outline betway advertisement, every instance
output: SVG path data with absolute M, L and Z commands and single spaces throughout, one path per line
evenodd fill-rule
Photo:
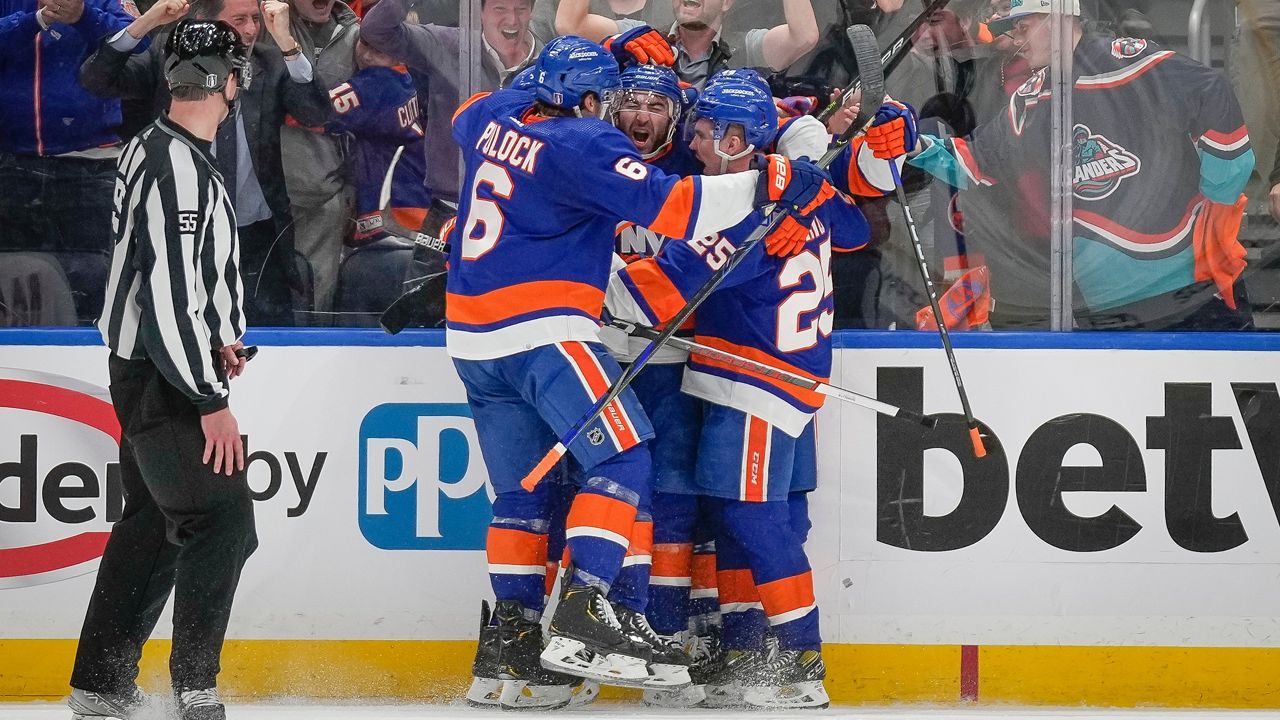
M 833 382 L 896 405 L 942 416 L 934 430 L 830 401 L 819 416 L 820 487 L 810 504 L 814 525 L 809 544 L 826 641 L 856 643 L 1272 646 L 1280 642 L 1280 404 L 1278 355 L 1267 351 L 1023 348 L 962 348 L 957 352 L 975 413 L 988 433 L 987 458 L 973 457 L 945 355 L 932 348 L 874 347 L 874 339 L 837 352 Z M 234 386 L 231 404 L 245 437 L 261 547 L 246 565 L 230 633 L 244 639 L 463 639 L 474 636 L 478 602 L 488 594 L 483 546 L 492 495 L 464 392 L 444 349 L 425 346 L 266 346 Z M 78 631 L 110 525 L 128 514 L 102 347 L 0 346 L 0 638 L 73 638 Z

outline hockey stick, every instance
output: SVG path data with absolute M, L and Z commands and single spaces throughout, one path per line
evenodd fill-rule
M 904 216 L 912 242 L 919 271 L 926 288 L 934 318 L 938 321 L 938 330 L 950 367 L 955 385 L 959 395 L 975 456 L 981 458 L 987 455 L 978 424 L 973 414 L 951 342 L 946 324 L 941 313 L 936 290 L 930 277 L 922 247 L 908 202 L 896 161 L 890 159 L 888 163 L 892 173 L 898 201 L 902 207 Z
M 772 206 L 766 210 L 766 218 L 709 278 L 630 365 L 583 417 L 556 443 L 520 482 L 526 490 L 532 491 L 545 474 L 551 470 L 567 452 L 567 447 L 578 438 L 629 385 L 661 346 L 665 344 L 725 278 L 763 238 L 775 229 L 787 213 L 775 212 Z M 855 26 L 848 31 L 863 74 L 863 84 L 877 100 L 874 104 L 864 103 L 860 108 L 858 117 L 816 164 L 823 169 L 827 168 L 852 140 L 854 136 L 873 120 L 884 97 L 882 75 L 879 71 L 879 55 L 873 32 L 867 26 Z
M 882 75 L 888 75 L 902 62 L 912 45 L 912 39 L 915 33 L 934 13 L 947 5 L 951 0 L 933 0 L 919 16 L 915 18 L 880 57 L 879 64 Z M 817 115 L 817 119 L 825 124 L 855 93 L 863 88 L 862 69 L 859 65 L 859 78 L 843 91 L 839 99 L 830 103 Z M 853 26 L 848 29 L 850 33 L 858 26 Z M 852 33 L 849 39 L 852 43 Z
M 667 345 L 719 361 L 754 374 L 788 383 L 813 392 L 857 405 L 888 416 L 916 422 L 932 430 L 937 424 L 936 418 L 885 403 L 869 396 L 816 380 L 728 352 L 720 350 L 674 335 L 666 341 Z M 633 336 L 652 340 L 661 335 L 659 331 L 651 327 L 614 319 L 608 324 Z

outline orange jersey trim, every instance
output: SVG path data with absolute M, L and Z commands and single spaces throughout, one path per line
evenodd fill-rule
M 488 531 L 486 546 L 487 559 L 490 564 L 529 566 L 546 564 L 548 535 L 532 533 L 510 528 L 490 527 Z
M 636 515 L 636 508 L 624 501 L 593 493 L 584 492 L 578 494 L 572 505 L 566 521 L 566 528 L 583 527 L 592 527 L 611 532 L 626 538 L 630 538 Z
M 678 181 L 669 194 L 658 214 L 648 228 L 659 234 L 672 238 L 687 238 L 695 206 L 696 190 L 695 177 L 686 177 Z
M 760 602 L 761 598 L 749 569 L 729 569 L 717 571 L 717 577 L 721 604 L 750 603 Z
M 477 93 L 469 98 L 461 104 L 452 116 L 451 123 L 456 123 L 457 118 L 469 107 L 480 100 L 492 94 L 492 92 L 483 92 Z
M 726 369 L 762 380 L 804 403 L 813 406 L 821 406 L 824 401 L 824 395 L 784 381 L 775 379 L 754 371 L 736 366 L 730 363 L 699 355 L 691 355 L 691 360 L 694 364 Z M 821 378 L 755 348 L 736 344 L 717 338 L 696 335 L 695 341 L 700 344 L 778 368 L 806 378 L 826 383 L 827 378 Z
M 691 576 L 693 561 L 693 545 L 686 543 L 676 544 L 658 544 L 653 546 L 651 576 L 682 578 Z
M 800 574 L 765 583 L 758 586 L 759 595 L 766 614 L 771 617 L 815 605 L 811 570 Z
M 475 296 L 448 293 L 446 297 L 446 316 L 449 321 L 467 324 L 482 325 L 499 322 L 522 314 L 556 308 L 563 308 L 577 310 L 591 317 L 599 317 L 604 301 L 604 292 L 590 285 L 568 281 L 549 281 L 528 282 L 495 290 Z
M 646 258 L 629 264 L 625 270 L 648 305 L 658 316 L 658 320 L 664 323 L 674 317 L 685 306 L 685 300 L 678 289 L 654 258 Z

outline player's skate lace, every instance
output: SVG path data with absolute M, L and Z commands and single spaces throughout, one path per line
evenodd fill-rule
M 592 596 L 589 611 L 595 618 L 614 630 L 621 634 L 625 634 L 626 632 L 612 606 L 602 593 L 596 593 Z
M 208 689 L 181 691 L 179 698 L 181 708 L 214 707 L 223 705 L 216 687 Z

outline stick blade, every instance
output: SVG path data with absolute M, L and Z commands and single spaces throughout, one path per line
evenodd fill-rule
M 859 114 L 852 127 L 861 127 L 871 120 L 879 109 L 885 96 L 883 69 L 879 46 L 874 33 L 871 28 L 865 25 L 853 25 L 847 29 L 846 34 L 855 55 L 862 91 L 862 102 Z
M 446 273 L 439 273 L 420 280 L 418 284 L 402 295 L 381 314 L 379 321 L 385 332 L 394 336 L 409 326 L 427 327 L 433 319 L 444 316 L 442 306 L 447 278 Z

